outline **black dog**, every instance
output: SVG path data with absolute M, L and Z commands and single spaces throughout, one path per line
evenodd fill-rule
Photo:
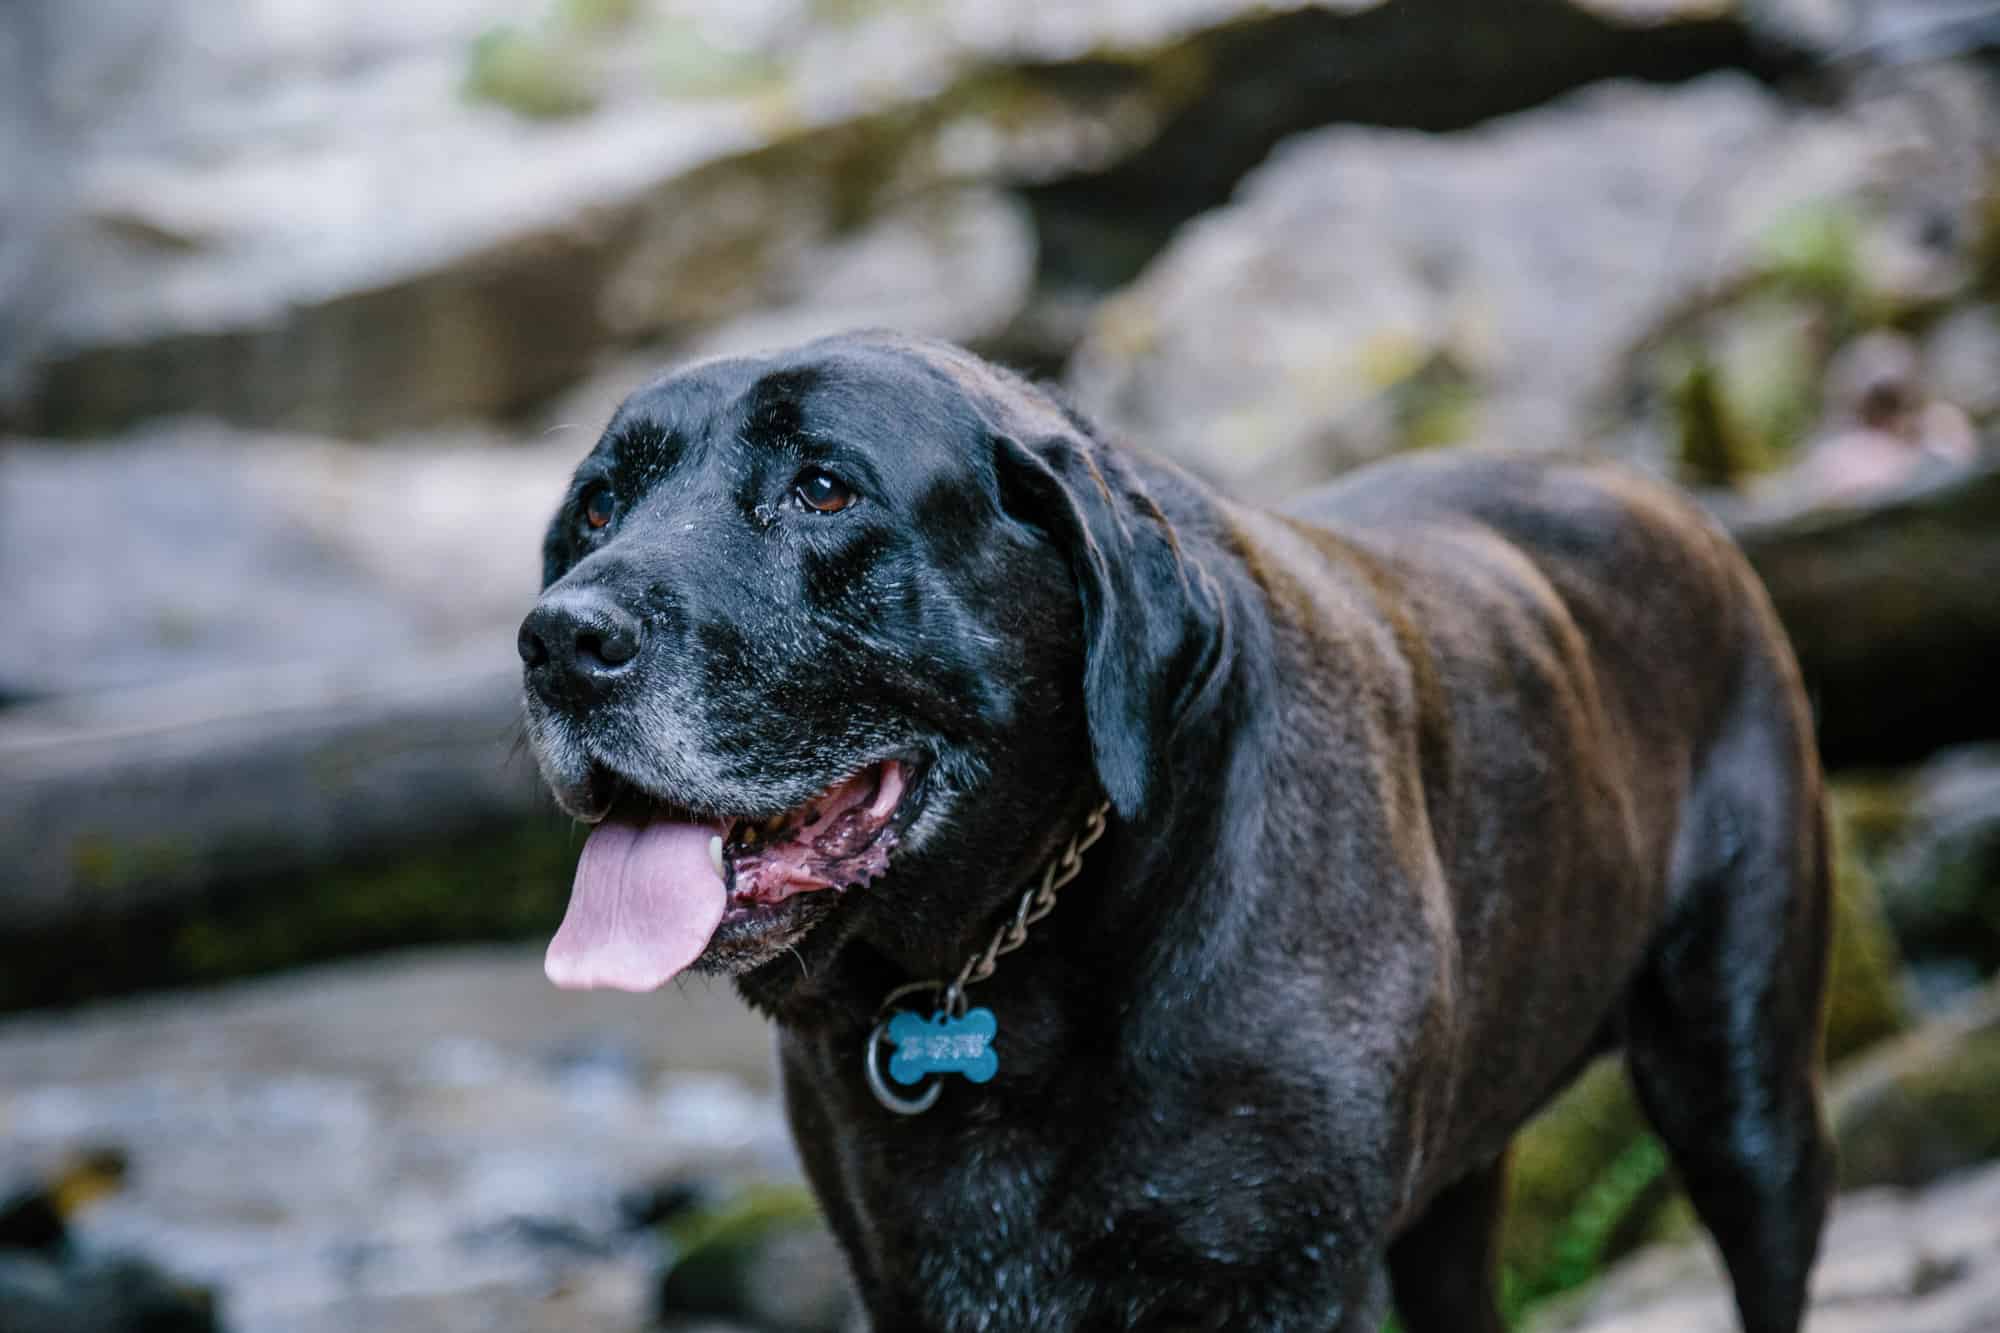
M 596 823 L 548 969 L 560 983 L 649 989 L 685 967 L 729 972 L 779 1027 L 788 1114 L 876 1329 L 1377 1329 L 1391 1289 L 1411 1333 L 1499 1330 L 1492 1289 L 1493 1237 L 1509 1136 L 1596 1053 L 1622 1045 L 1645 1105 L 1727 1262 L 1750 1333 L 1796 1329 L 1830 1182 L 1815 1070 L 1828 920 L 1828 850 L 1819 773 L 1796 669 L 1762 590 L 1728 541 L 1685 500 L 1611 468 L 1464 454 L 1379 465 L 1277 514 L 1234 504 L 1175 470 L 1109 444 L 1035 388 L 950 347 L 869 334 L 690 367 L 633 395 L 583 464 L 546 540 L 544 596 L 521 630 L 532 741 L 547 780 L 569 812 Z M 942 1074 L 905 1094 L 880 1078 L 885 995 L 920 1018 L 966 1007 L 951 982 L 971 962 L 974 999 L 996 1017 L 998 1073 L 982 1084 Z M 989 978 L 977 962 L 1043 872 L 1107 797 L 1115 814 L 1048 916 L 1011 935 Z

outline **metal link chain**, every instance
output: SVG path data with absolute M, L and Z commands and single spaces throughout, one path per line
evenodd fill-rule
M 1026 944 L 1029 927 L 1050 914 L 1056 905 L 1056 893 L 1080 874 L 1083 854 L 1103 836 L 1110 807 L 1108 801 L 1091 810 L 1082 829 L 1044 869 L 1040 884 L 1023 894 L 1011 919 L 996 931 L 986 948 L 968 961 L 948 986 L 935 979 L 907 983 L 891 991 L 878 1007 L 878 1019 L 863 1048 L 863 1062 L 866 1084 L 880 1105 L 896 1115 L 911 1116 L 922 1114 L 935 1104 L 942 1092 L 942 1080 L 934 1080 L 922 1093 L 908 1098 L 894 1091 L 884 1079 L 879 1053 L 894 1016 L 892 1009 L 903 996 L 927 991 L 936 997 L 940 1009 L 954 1019 L 966 1016 L 966 988 L 994 975 L 998 958 Z
M 1106 830 L 1109 802 L 1099 804 L 1087 816 L 1084 827 L 1045 868 L 1040 884 L 1024 893 L 1011 919 L 998 928 L 984 950 L 970 958 L 943 993 L 941 1007 L 957 1018 L 966 1012 L 966 988 L 992 977 L 999 958 L 1022 947 L 1028 939 L 1028 928 L 1048 916 L 1055 909 L 1057 892 L 1080 874 L 1083 854 L 1099 840 Z

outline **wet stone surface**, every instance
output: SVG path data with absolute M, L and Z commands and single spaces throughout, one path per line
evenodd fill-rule
M 1814 1333 L 1989 1333 L 2000 1326 L 2000 1166 L 1988 1166 L 1911 1194 L 1876 1189 L 1842 1197 L 1824 1241 L 1812 1284 L 1812 1309 L 1807 1322 Z M 1616 1269 L 1588 1292 L 1530 1322 L 1532 1333 L 1725 1333 L 1738 1328 L 1711 1248 L 1705 1245 L 1648 1251 Z
M 649 998 L 559 994 L 541 978 L 538 950 L 507 947 L 418 954 L 297 973 L 283 979 L 6 1020 L 0 1035 L 0 1176 L 30 1175 L 79 1150 L 114 1145 L 130 1157 L 126 1187 L 81 1212 L 74 1238 L 88 1252 L 135 1251 L 182 1277 L 219 1287 L 227 1326 L 239 1333 L 309 1333 L 324 1329 L 629 1329 L 647 1326 L 664 1251 L 655 1232 L 630 1228 L 620 1200 L 661 1180 L 684 1176 L 790 1181 L 798 1174 L 773 1089 L 768 1034 L 724 986 L 696 983 Z

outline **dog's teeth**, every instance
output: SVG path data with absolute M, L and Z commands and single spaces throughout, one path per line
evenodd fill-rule
M 776 834 L 784 827 L 784 815 L 780 813 L 771 817 L 764 822 L 763 829 L 768 834 Z
M 726 872 L 723 857 L 723 838 L 719 835 L 713 835 L 709 841 L 708 848 L 711 861 L 718 876 L 726 879 Z

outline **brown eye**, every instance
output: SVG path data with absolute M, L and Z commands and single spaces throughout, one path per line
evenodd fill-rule
M 609 525 L 616 515 L 617 500 L 608 487 L 598 486 L 587 493 L 582 504 L 582 515 L 587 526 L 594 530 L 602 529 Z
M 804 506 L 820 513 L 833 513 L 844 509 L 853 503 L 857 496 L 840 479 L 823 470 L 810 469 L 800 475 L 795 487 L 795 495 Z

